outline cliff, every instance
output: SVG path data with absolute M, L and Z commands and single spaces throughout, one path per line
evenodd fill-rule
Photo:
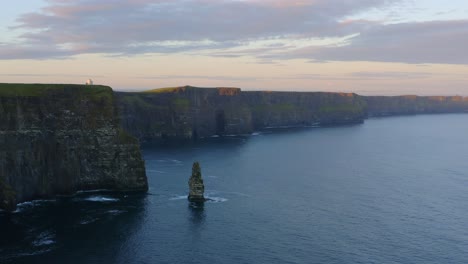
M 408 95 L 404 96 L 369 96 L 364 98 L 367 104 L 367 111 L 369 116 L 385 116 L 400 115 L 423 114 L 448 113 L 459 113 L 468 112 L 468 97 L 454 96 L 425 96 Z
M 143 140 L 168 139 L 190 139 L 217 135 L 246 134 L 269 127 L 326 125 L 336 125 L 363 122 L 366 114 L 365 109 L 366 105 L 364 100 L 356 94 L 332 93 L 266 92 L 243 92 L 238 88 L 200 88 L 188 86 L 172 88 L 160 89 L 139 93 L 116 93 L 122 125 L 129 133 Z
M 450 97 L 436 96 L 429 97 L 409 96 L 373 96 L 365 97 L 350 93 L 298 92 L 244 92 L 237 88 L 200 88 L 188 86 L 153 90 L 139 93 L 113 93 L 111 88 L 106 86 L 0 84 L 0 209 L 12 210 L 18 202 L 39 198 L 45 198 L 60 194 L 71 194 L 79 190 L 106 189 L 121 191 L 144 191 L 148 189 L 146 176 L 137 138 L 144 140 L 194 139 L 216 135 L 245 134 L 272 127 L 285 127 L 320 126 L 361 123 L 369 116 L 382 116 L 412 114 L 468 112 L 468 98 L 457 96 Z
M 351 93 L 306 92 L 265 92 L 242 92 L 242 101 L 246 103 L 252 114 L 253 126 L 257 131 L 268 127 L 297 126 L 317 126 L 338 125 L 358 123 L 362 123 L 366 117 L 365 113 L 366 105 L 364 100 L 358 95 Z
M 179 87 L 181 88 L 164 89 L 138 93 L 117 93 L 116 95 L 123 127 L 133 135 L 143 140 L 162 139 L 187 139 L 203 137 L 219 134 L 242 134 L 253 130 L 251 122 L 251 113 L 241 101 L 240 89 L 234 88 L 224 88 L 206 89 L 190 87 Z
M 0 183 L 0 194 L 4 199 L 2 207 L 8 209 L 9 199 L 15 199 L 14 203 L 40 198 L 50 197 L 59 194 L 71 194 L 79 190 L 106 189 L 121 191 L 144 191 L 148 189 L 144 166 L 139 147 L 139 142 L 120 128 L 112 88 L 103 86 L 0 84 Z

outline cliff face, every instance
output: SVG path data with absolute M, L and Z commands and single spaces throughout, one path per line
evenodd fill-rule
M 173 88 L 160 91 L 143 93 L 116 93 L 122 125 L 131 134 L 143 140 L 162 139 L 187 139 L 203 137 L 220 134 L 234 134 L 247 133 L 253 130 L 251 122 L 251 113 L 241 101 L 240 89 L 231 88 L 204 89 L 189 87 Z
M 398 115 L 421 114 L 444 113 L 459 113 L 468 112 L 468 97 L 454 96 L 430 96 L 424 97 L 412 95 L 405 96 L 369 96 L 364 98 L 367 103 L 368 116 L 387 116 Z
M 348 93 L 303 92 L 242 92 L 242 101 L 246 103 L 252 114 L 254 129 L 261 129 L 269 127 L 294 126 L 333 125 L 338 125 L 363 122 L 365 115 L 365 101 L 356 94 Z
M 176 88 L 162 89 L 141 93 L 120 93 L 116 94 L 123 127 L 131 134 L 143 140 L 193 138 L 205 137 L 216 135 L 245 134 L 268 127 L 323 125 L 328 125 L 363 122 L 365 115 L 365 101 L 360 97 L 354 94 L 326 93 L 270 92 L 242 92 L 237 88 L 215 88 L 209 89 L 186 86 Z
M 366 117 L 417 114 L 444 113 L 455 113 L 468 112 L 468 98 L 457 96 L 448 97 L 440 96 L 361 96 L 350 93 L 300 92 L 268 92 L 264 91 L 244 92 L 237 88 L 199 88 L 187 86 L 172 88 L 160 89 L 139 93 L 116 93 L 122 125 L 129 133 L 143 140 L 176 139 L 189 139 L 216 135 L 247 134 L 257 130 L 273 127 L 296 126 L 316 126 L 339 125 L 353 123 L 362 123 Z
M 147 181 L 138 141 L 120 129 L 118 117 L 114 103 L 114 96 L 111 88 L 102 86 L 0 84 L 0 181 L 7 187 L 14 191 L 16 202 L 53 196 L 57 194 L 71 194 L 79 190 L 106 189 L 125 191 L 147 190 Z

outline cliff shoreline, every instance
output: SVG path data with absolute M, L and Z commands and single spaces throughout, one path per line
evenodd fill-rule
M 72 195 L 79 191 L 102 189 L 126 192 L 145 192 L 148 188 L 144 162 L 140 149 L 140 141 L 184 142 L 203 138 L 236 135 L 251 135 L 257 131 L 286 128 L 320 127 L 361 124 L 368 118 L 402 115 L 449 113 L 468 113 L 468 98 L 459 96 L 388 96 L 362 96 L 352 93 L 243 91 L 238 88 L 200 88 L 188 86 L 155 90 L 137 93 L 114 92 L 110 87 L 102 86 L 31 84 L 0 84 L 0 209 L 14 210 L 16 204 L 31 200 L 52 198 L 57 195 Z
M 148 187 L 144 164 L 137 140 L 120 128 L 113 90 L 109 87 L 98 86 L 32 84 L 0 84 L 0 183 L 0 208 L 13 211 L 17 203 L 38 199 L 47 199 L 59 195 L 69 195 L 82 190 L 107 189 L 118 191 L 146 191 Z
M 159 89 L 143 92 L 116 92 L 116 98 L 122 127 L 128 132 L 143 142 L 148 141 L 166 142 L 173 141 L 193 140 L 215 136 L 240 135 L 246 135 L 272 127 L 295 127 L 334 126 L 363 123 L 368 117 L 419 114 L 442 113 L 463 113 L 468 112 L 468 98 L 459 96 L 363 96 L 351 93 L 301 92 L 242 91 L 238 88 L 201 88 L 189 86 Z

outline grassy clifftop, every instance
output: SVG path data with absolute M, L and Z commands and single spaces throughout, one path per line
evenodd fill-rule
M 219 94 L 217 95 L 231 96 L 240 94 L 241 90 L 240 88 L 230 87 L 223 87 L 207 88 L 197 87 L 186 85 L 187 86 L 174 87 L 160 88 L 144 91 L 140 93 L 149 94 L 160 94 L 183 93 L 193 93 L 200 92 L 204 93 L 209 92 L 207 93 L 213 92 Z
M 72 91 L 79 92 L 84 95 L 88 96 L 93 99 L 99 99 L 106 98 L 110 99 L 112 96 L 112 90 L 109 86 L 95 85 L 88 85 L 66 84 L 32 84 L 10 83 L 0 83 L 0 96 L 5 97 L 38 97 L 60 92 Z

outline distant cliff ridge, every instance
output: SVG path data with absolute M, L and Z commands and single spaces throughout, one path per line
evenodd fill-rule
M 147 190 L 147 181 L 138 141 L 119 127 L 119 122 L 114 100 L 114 95 L 110 87 L 101 86 L 0 84 L 0 182 L 3 187 L 0 193 L 8 193 L 5 199 L 12 198 L 13 190 L 15 202 L 20 202 L 38 198 L 50 197 L 59 194 L 71 194 L 79 190 L 104 189 L 124 191 Z
M 257 130 L 274 127 L 322 126 L 361 123 L 368 117 L 381 116 L 435 113 L 457 113 L 468 112 L 468 98 L 457 96 L 450 97 L 440 96 L 421 97 L 417 96 L 361 96 L 351 93 L 307 92 L 242 91 L 238 88 L 201 88 L 189 86 L 158 89 L 137 93 L 117 92 L 116 96 L 122 125 L 129 133 L 142 140 L 179 139 L 191 139 L 218 135 L 247 134 Z
M 368 116 L 386 116 L 399 115 L 422 114 L 447 113 L 459 113 L 468 112 L 468 97 L 456 96 L 424 96 L 408 95 L 404 96 L 372 96 L 364 97 L 367 105 Z
M 361 123 L 366 116 L 366 103 L 364 99 L 356 94 L 346 93 L 328 93 L 316 92 L 312 93 L 288 92 L 243 92 L 238 88 L 200 88 L 188 86 L 182 87 L 159 89 L 146 92 L 134 93 L 118 92 L 116 94 L 122 125 L 129 133 L 143 140 L 164 139 L 189 139 L 219 135 L 246 134 L 269 127 L 294 126 L 334 125 L 340 124 Z

